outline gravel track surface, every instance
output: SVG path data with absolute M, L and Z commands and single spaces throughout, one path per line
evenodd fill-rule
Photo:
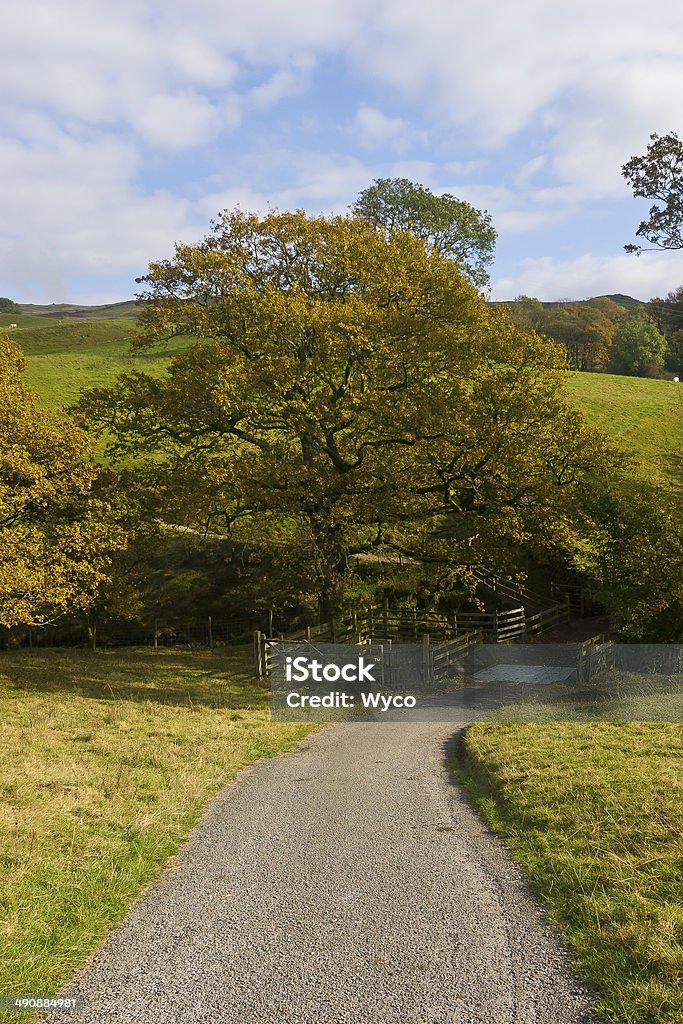
M 85 996 L 82 1013 L 48 1015 L 50 1024 L 188 1024 L 203 1021 L 254 1024 L 571 1024 L 591 1020 L 588 995 L 572 974 L 570 962 L 504 847 L 479 820 L 447 773 L 447 751 L 456 727 L 437 723 L 395 724 L 365 722 L 332 726 L 305 741 L 299 751 L 248 768 L 214 800 L 191 838 L 160 879 L 136 902 L 122 927 L 112 934 L 66 991 Z

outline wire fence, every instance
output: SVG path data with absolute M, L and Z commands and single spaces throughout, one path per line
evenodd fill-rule
M 93 630 L 80 623 L 65 623 L 60 625 L 16 627 L 0 631 L 0 648 L 96 647 L 111 648 L 133 646 L 182 649 L 207 648 L 250 642 L 253 635 L 253 621 L 221 620 L 209 616 L 201 621 L 169 624 L 158 621 L 148 624 L 121 622 L 107 623 Z

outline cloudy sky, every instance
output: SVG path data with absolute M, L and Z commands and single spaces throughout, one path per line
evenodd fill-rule
M 489 209 L 499 235 L 491 295 L 502 300 L 522 293 L 548 300 L 620 291 L 645 299 L 683 284 L 683 253 L 649 253 L 637 258 L 623 252 L 649 204 L 633 198 L 619 171 L 628 156 L 645 151 L 650 133 L 683 132 L 683 6 L 676 0 L 515 0 L 490 0 L 486 8 L 471 0 L 237 0 L 27 0 L 4 6 L 0 123 L 0 293 L 22 301 L 111 301 L 130 297 L 149 261 L 171 255 L 174 242 L 199 240 L 221 208 L 303 208 L 309 212 L 342 212 L 374 178 L 402 176 Z

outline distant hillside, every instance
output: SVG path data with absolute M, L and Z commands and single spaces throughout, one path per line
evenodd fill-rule
M 138 334 L 138 323 L 132 318 L 93 320 L 64 317 L 57 318 L 21 312 L 13 317 L 9 314 L 0 314 L 0 336 L 7 333 L 21 346 L 28 360 L 26 380 L 38 393 L 46 406 L 56 408 L 65 407 L 75 402 L 84 388 L 112 385 L 121 373 L 139 370 L 155 373 L 162 373 L 172 355 L 179 353 L 187 346 L 189 339 L 177 336 L 165 350 L 131 355 L 130 344 Z M 10 319 L 17 323 L 17 327 L 6 331 Z
M 65 303 L 43 305 L 22 303 L 18 304 L 22 312 L 29 315 L 62 319 L 77 319 L 100 320 L 138 318 L 142 305 L 134 299 L 122 302 L 91 306 Z M 629 309 L 646 304 L 640 300 L 620 293 L 597 296 L 593 298 L 607 298 L 619 305 Z M 590 299 L 578 300 L 561 299 L 541 302 L 542 306 L 549 309 L 588 302 Z M 512 300 L 490 302 L 491 305 L 510 305 Z
M 632 308 L 648 304 L 643 301 L 620 293 L 611 294 L 598 296 L 595 298 L 605 298 L 609 299 L 617 304 L 628 308 Z
M 114 320 L 134 318 L 138 317 L 142 304 L 134 300 L 129 300 L 122 302 L 91 306 L 72 304 L 50 304 L 46 305 L 30 304 L 19 304 L 22 313 L 37 316 L 61 319 Z
M 538 300 L 543 307 L 547 309 L 561 308 L 565 307 L 585 304 L 595 299 L 608 299 L 616 304 L 628 309 L 636 308 L 648 304 L 636 298 L 620 293 L 609 294 L 596 296 L 580 300 L 568 299 L 561 299 L 550 301 L 546 301 Z M 514 300 L 501 300 L 490 303 L 492 305 L 504 305 L 509 306 L 513 305 Z
M 74 402 L 83 388 L 112 385 L 120 373 L 141 370 L 157 374 L 163 372 L 170 358 L 182 351 L 194 338 L 175 337 L 166 350 L 130 355 L 129 345 L 137 333 L 137 324 L 131 317 L 87 323 L 84 317 L 58 317 L 59 306 L 29 306 L 20 314 L 0 314 L 0 335 L 11 320 L 18 325 L 10 334 L 22 347 L 28 358 L 27 382 L 39 392 L 44 405 L 62 408 Z M 636 457 L 644 475 L 683 490 L 683 386 L 666 380 L 654 380 L 601 373 L 580 373 L 568 372 L 567 382 L 571 399 L 589 422 L 612 436 L 623 449 Z M 36 308 L 55 313 L 55 317 L 27 312 Z M 134 303 L 119 303 L 102 309 L 129 308 Z M 78 311 L 86 307 L 65 307 Z
M 646 303 L 633 297 L 619 293 L 614 294 L 595 296 L 581 300 L 562 299 L 553 301 L 546 301 L 541 303 L 543 307 L 549 309 L 583 305 L 597 299 L 608 299 L 618 305 L 630 310 L 646 304 Z

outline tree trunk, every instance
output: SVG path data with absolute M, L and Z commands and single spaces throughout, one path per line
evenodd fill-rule
M 97 636 L 97 625 L 96 612 L 92 611 L 87 613 L 86 618 L 86 624 L 88 636 L 88 646 L 90 650 L 94 652 L 97 648 L 97 644 L 96 640 Z
M 316 551 L 316 571 L 318 579 L 318 592 L 323 618 L 328 619 L 341 607 L 344 595 L 344 581 L 347 565 L 347 549 L 342 532 L 323 519 L 317 519 L 311 522 Z

